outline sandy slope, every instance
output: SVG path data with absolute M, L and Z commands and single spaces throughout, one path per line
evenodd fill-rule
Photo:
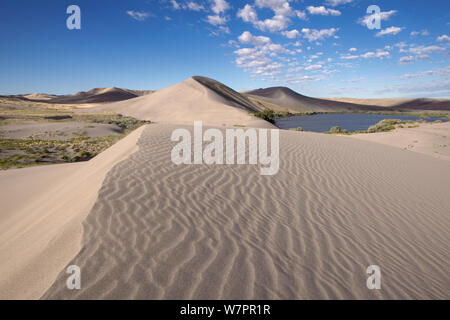
M 391 298 L 450 298 L 448 260 L 450 253 L 450 198 L 448 192 L 450 181 L 450 167 L 447 161 L 379 144 L 314 133 L 281 132 L 280 172 L 274 176 L 261 176 L 256 166 L 241 165 L 237 166 L 173 165 L 170 159 L 171 148 L 170 133 L 179 126 L 149 125 L 139 140 L 139 151 L 117 165 L 108 173 L 93 209 L 84 222 L 82 249 L 69 263 L 79 265 L 82 271 L 82 290 L 70 291 L 64 286 L 67 277 L 62 267 L 58 278 L 42 298 L 110 298 L 173 298 L 213 299 L 362 298 L 368 299 Z M 380 265 L 382 273 L 382 291 L 371 291 L 366 288 L 366 267 L 373 264 Z
M 219 126 L 226 126 L 231 127 L 236 125 L 240 125 L 252 127 L 273 127 L 268 123 L 251 115 L 240 106 L 225 98 L 191 78 L 185 81 L 148 95 L 125 101 L 107 105 L 89 110 L 90 112 L 99 111 L 107 111 L 116 112 L 139 119 L 148 120 L 159 123 L 168 123 L 191 124 L 196 120 L 202 120 L 204 124 Z
M 81 223 L 91 209 L 96 200 L 98 191 L 107 172 L 118 162 L 124 159 L 137 150 L 136 143 L 144 127 L 138 129 L 89 162 L 72 165 L 59 165 L 21 169 L 0 172 L 0 184 L 2 209 L 0 215 L 0 299 L 35 299 L 40 297 L 51 284 L 64 266 L 80 249 L 82 233 Z
M 399 128 L 394 131 L 370 134 L 361 134 L 351 135 L 350 137 L 362 140 L 380 143 L 420 153 L 447 160 L 450 160 L 450 122 L 444 122 L 446 123 L 439 124 L 423 123 L 417 128 Z

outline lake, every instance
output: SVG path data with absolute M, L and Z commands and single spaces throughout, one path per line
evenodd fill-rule
M 308 116 L 296 116 L 275 120 L 275 125 L 282 129 L 289 129 L 302 127 L 304 131 L 321 132 L 329 131 L 333 126 L 338 126 L 351 132 L 358 131 L 363 131 L 383 120 L 386 119 L 413 120 L 411 121 L 424 120 L 428 122 L 432 122 L 437 120 L 448 121 L 448 119 L 439 117 L 432 117 L 425 119 L 419 117 L 413 116 L 385 115 L 381 114 L 351 114 L 345 113 L 341 114 L 337 113 L 332 113 L 328 114 L 319 114 Z

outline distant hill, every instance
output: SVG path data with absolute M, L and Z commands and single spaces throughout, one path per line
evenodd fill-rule
M 242 93 L 254 103 L 258 103 L 276 111 L 305 112 L 322 112 L 381 111 L 406 111 L 410 110 L 414 111 L 421 110 L 450 110 L 450 100 L 440 99 L 368 99 L 332 98 L 313 98 L 302 95 L 286 87 L 272 87 L 268 88 L 248 91 Z
M 328 100 L 344 102 L 352 103 L 364 105 L 372 105 L 384 107 L 388 107 L 392 109 L 409 110 L 450 110 L 450 100 L 448 99 L 417 98 L 396 98 L 374 99 L 366 99 L 344 98 L 324 98 Z
M 262 104 L 268 108 L 278 111 L 303 112 L 339 112 L 358 111 L 362 109 L 368 111 L 372 110 L 376 111 L 380 110 L 380 107 L 374 106 L 364 106 L 346 102 L 339 102 L 322 99 L 308 97 L 300 94 L 286 87 L 270 87 L 270 88 L 248 91 L 243 94 L 256 103 Z
M 155 91 L 147 90 L 132 90 L 113 87 L 109 88 L 96 88 L 86 92 L 82 91 L 72 95 L 54 95 L 41 93 L 7 96 L 1 96 L 3 97 L 32 102 L 40 102 L 54 104 L 80 104 L 103 103 L 121 101 L 138 97 L 147 94 L 153 93 Z

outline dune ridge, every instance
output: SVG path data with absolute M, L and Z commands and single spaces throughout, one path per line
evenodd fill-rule
M 170 134 L 178 125 L 151 125 L 146 128 L 138 141 L 139 151 L 115 166 L 107 175 L 94 206 L 84 222 L 82 249 L 69 263 L 79 265 L 82 271 L 82 289 L 71 291 L 65 288 L 66 275 L 63 269 L 49 290 L 43 295 L 44 299 L 315 299 L 448 299 L 450 279 L 448 272 L 450 226 L 448 189 L 450 173 L 449 162 L 378 144 L 319 134 L 282 131 L 280 135 L 280 170 L 276 176 L 260 176 L 258 167 L 245 165 L 225 166 L 189 165 L 175 166 L 170 159 Z M 380 265 L 382 273 L 382 290 L 367 290 L 365 269 L 372 264 Z

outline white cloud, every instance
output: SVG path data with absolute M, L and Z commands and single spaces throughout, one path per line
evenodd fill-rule
M 345 60 L 354 60 L 359 58 L 359 56 L 355 55 L 341 55 L 340 59 Z
M 247 4 L 243 7 L 245 8 L 240 9 L 237 14 L 237 17 L 239 17 L 245 22 L 249 22 L 254 24 L 258 21 L 258 17 L 256 12 L 254 8 L 251 5 Z
M 229 8 L 230 10 L 230 6 L 228 2 L 224 0 L 213 0 L 212 11 L 218 15 L 218 14 L 226 12 Z
M 217 29 L 219 30 L 211 33 L 214 35 L 219 35 L 221 33 L 230 34 L 231 32 L 230 28 L 226 26 L 221 26 Z
M 313 7 L 315 6 L 308 6 L 307 9 L 311 15 L 330 15 L 337 16 L 341 15 L 341 12 L 337 10 L 332 9 L 328 9 L 323 6 Z
M 391 26 L 391 27 L 384 29 L 377 33 L 376 36 L 378 37 L 386 35 L 395 35 L 401 32 L 403 28 L 399 27 L 397 27 Z
M 183 9 L 195 11 L 198 11 L 205 10 L 204 6 L 192 1 L 190 2 L 189 2 L 184 5 L 183 4 Z
M 373 52 L 368 52 L 366 53 L 361 55 L 362 58 L 366 59 L 373 58 L 375 57 L 375 53 Z
M 402 79 L 410 79 L 421 78 L 425 76 L 437 76 L 448 77 L 450 74 L 450 66 L 448 66 L 444 68 L 440 68 L 432 70 L 425 71 L 413 74 L 405 74 L 397 78 Z
M 298 30 L 294 29 L 290 31 L 284 31 L 281 33 L 285 36 L 290 39 L 293 39 L 299 36 L 300 32 Z
M 375 19 L 375 14 L 370 14 L 372 15 L 367 15 L 361 18 L 359 18 L 357 22 L 362 25 L 365 26 L 366 26 Z M 382 21 L 386 21 L 390 19 L 390 17 L 397 13 L 397 10 L 389 10 L 391 11 L 380 12 L 380 18 Z
M 210 24 L 215 26 L 220 25 L 226 24 L 227 20 L 225 17 L 222 17 L 218 15 L 211 15 L 207 16 L 207 21 Z
M 170 2 L 172 5 L 173 9 L 177 10 L 181 8 L 177 1 L 175 0 L 170 0 Z
M 385 51 L 378 49 L 376 53 L 375 52 L 376 57 L 381 59 L 390 57 L 390 53 L 387 51 Z
M 235 61 L 238 67 L 244 68 L 247 72 L 251 72 L 251 73 L 265 76 L 278 74 L 280 72 L 277 70 L 284 66 L 278 62 L 273 62 L 270 58 L 266 57 L 263 51 L 256 48 L 241 48 L 233 52 L 238 56 Z
M 274 17 L 263 20 L 259 20 L 257 13 L 254 7 L 248 4 L 238 11 L 237 16 L 241 18 L 245 22 L 252 23 L 254 27 L 263 31 L 268 31 L 273 32 L 282 31 L 286 29 L 291 21 L 289 18 L 296 15 L 300 17 L 299 12 L 293 10 L 290 6 L 288 1 L 284 0 L 255 0 L 255 6 L 259 8 L 266 8 L 271 9 L 274 13 Z
M 356 78 L 347 80 L 343 80 L 343 82 L 354 83 L 360 82 L 366 79 L 363 77 L 358 77 L 360 78 Z
M 319 30 L 315 29 L 303 28 L 302 30 L 303 36 L 311 42 L 314 41 L 323 40 L 324 38 L 333 36 L 339 29 L 336 28 L 324 29 Z
M 303 69 L 307 71 L 312 71 L 322 69 L 322 65 L 318 64 L 314 64 L 316 65 L 311 65 L 305 68 Z
M 349 51 L 352 52 L 356 52 L 357 50 L 357 48 L 350 48 Z
M 377 49 L 376 52 L 367 52 L 361 55 L 362 58 L 366 59 L 375 58 L 375 57 L 381 59 L 385 58 L 389 58 L 390 57 L 390 53 L 388 51 L 380 50 L 382 49 Z
M 244 31 L 238 38 L 238 40 L 242 43 L 247 44 L 251 44 L 257 46 L 261 46 L 270 43 L 271 41 L 269 37 L 261 36 L 254 36 L 248 31 Z
M 400 63 L 410 63 L 414 61 L 414 57 L 412 56 L 403 56 L 405 57 L 401 57 L 399 60 Z
M 149 13 L 145 12 L 142 12 L 130 10 L 131 11 L 126 11 L 127 14 L 134 19 L 139 21 L 143 21 L 149 17 Z
M 448 35 L 444 34 L 444 35 L 438 37 L 437 40 L 439 42 L 450 42 L 450 37 Z
M 350 3 L 354 1 L 352 0 L 328 0 L 325 2 L 329 5 L 334 7 L 340 5 Z
M 445 95 L 450 95 L 449 87 L 450 89 L 450 79 L 436 79 L 433 81 L 427 81 L 412 86 L 410 82 L 392 86 L 392 85 L 384 89 L 376 91 L 377 94 L 390 92 L 394 92 L 414 94 L 414 96 L 435 94 L 438 95 L 442 94 Z
M 413 31 L 410 33 L 410 37 L 411 35 L 412 37 L 420 35 L 425 36 L 429 35 L 429 32 L 426 30 L 422 30 L 420 31 Z
M 278 44 L 268 44 L 262 49 L 266 51 L 268 50 L 270 51 L 269 54 L 271 54 L 273 56 L 277 53 L 293 54 L 296 53 L 283 47 L 282 45 Z
M 431 53 L 440 51 L 445 50 L 443 47 L 433 45 L 431 46 L 419 46 L 415 47 L 415 46 L 409 48 L 409 52 L 413 53 L 417 55 L 421 55 L 424 53 Z
M 305 12 L 300 10 L 296 10 L 295 13 L 299 19 L 306 20 L 307 20 L 307 17 Z

